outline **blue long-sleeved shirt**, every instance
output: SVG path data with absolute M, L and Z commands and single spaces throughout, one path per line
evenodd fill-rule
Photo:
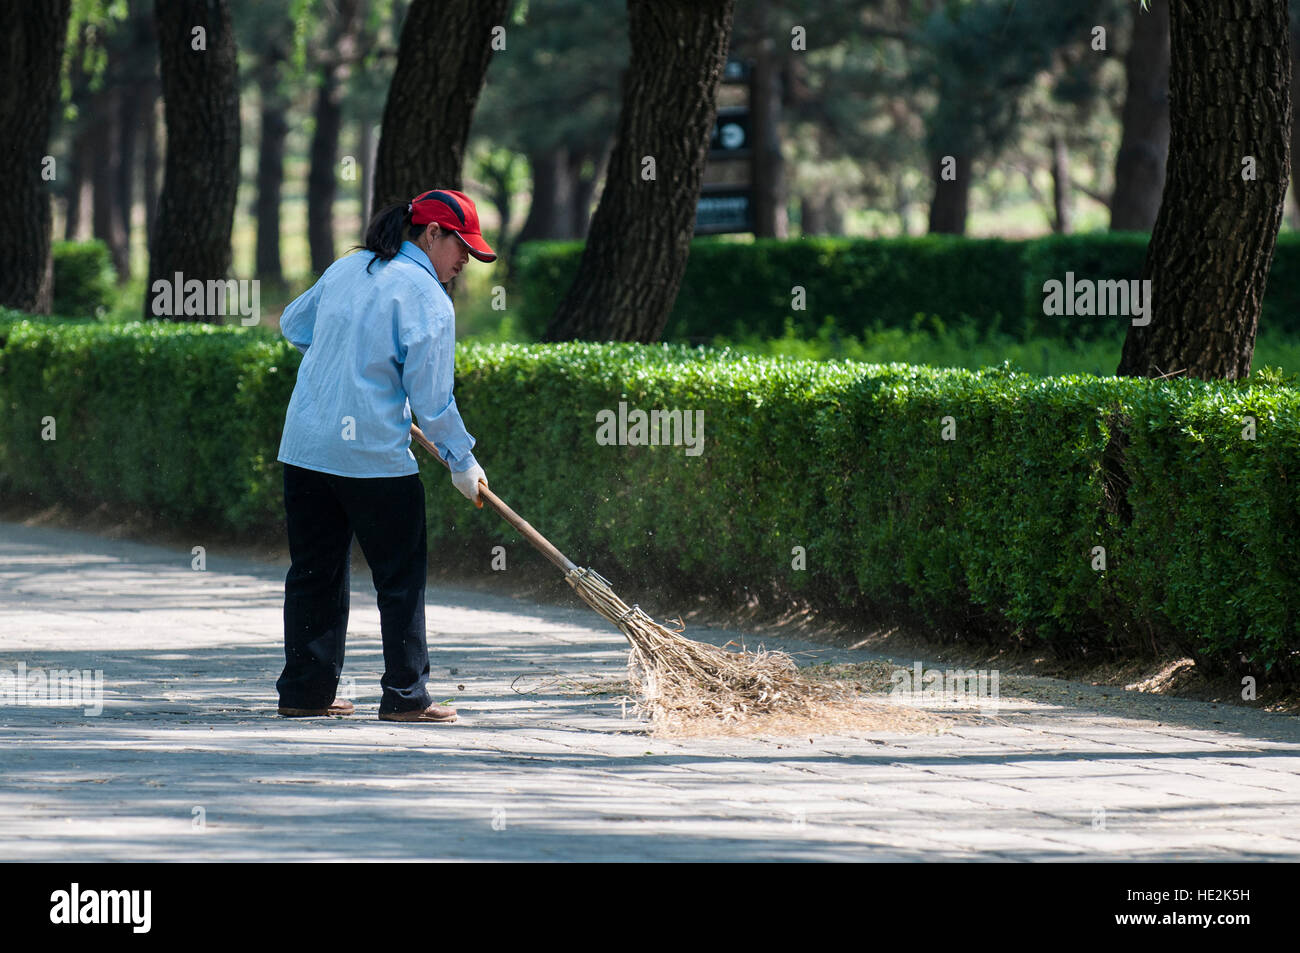
M 391 261 L 376 260 L 366 273 L 374 254 L 364 250 L 335 261 L 315 284 L 286 307 L 280 320 L 282 334 L 304 354 L 287 412 L 277 460 L 296 466 L 349 477 L 403 476 L 419 472 L 408 434 L 413 416 L 456 473 L 467 470 L 477 463 L 471 451 L 475 441 L 463 424 L 453 394 L 455 319 L 452 303 L 425 252 L 408 240 Z

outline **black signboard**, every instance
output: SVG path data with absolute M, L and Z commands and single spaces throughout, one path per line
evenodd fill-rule
M 750 232 L 754 230 L 753 193 L 751 188 L 706 188 L 702 192 L 698 201 L 695 231 L 696 235 L 742 232 Z
M 718 110 L 710 140 L 709 159 L 746 158 L 751 155 L 751 130 L 749 109 L 745 107 L 725 107 Z

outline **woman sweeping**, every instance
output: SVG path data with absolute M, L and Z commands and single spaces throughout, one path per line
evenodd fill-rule
M 287 411 L 278 460 L 283 463 L 286 519 L 292 565 L 286 577 L 284 613 L 285 667 L 277 683 L 280 714 L 289 718 L 352 714 L 353 704 L 335 696 L 343 664 L 349 605 L 351 539 L 355 535 L 371 568 L 380 613 L 384 662 L 379 718 L 392 721 L 448 723 L 456 721 L 456 710 L 433 704 L 427 685 L 430 668 L 426 642 L 424 601 L 427 567 L 424 491 L 410 444 L 412 414 L 449 466 L 454 486 L 480 507 L 478 486 L 488 480 L 471 452 L 475 442 L 462 421 L 453 394 L 455 320 L 452 302 L 444 287 L 472 257 L 490 263 L 497 257 L 482 237 L 475 204 L 458 190 L 432 190 L 375 214 L 366 233 L 364 251 L 339 259 L 282 313 L 280 330 L 304 354 Z

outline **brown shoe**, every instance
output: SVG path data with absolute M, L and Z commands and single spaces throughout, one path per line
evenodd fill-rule
M 437 723 L 451 723 L 457 721 L 457 711 L 453 708 L 437 705 L 430 705 L 427 709 L 420 710 L 380 713 L 378 719 L 387 721 Z
M 336 698 L 326 709 L 304 709 L 280 707 L 277 712 L 282 716 L 289 717 L 311 717 L 342 716 L 354 714 L 355 710 L 353 703 L 345 699 L 341 700 Z

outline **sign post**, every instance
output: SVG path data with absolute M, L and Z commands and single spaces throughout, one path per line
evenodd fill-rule
M 754 156 L 750 104 L 719 106 L 710 139 L 701 192 L 697 207 L 695 235 L 754 232 L 755 227 L 753 177 Z M 723 87 L 742 87 L 748 92 L 751 76 L 751 66 L 747 61 L 727 60 L 721 81 Z

